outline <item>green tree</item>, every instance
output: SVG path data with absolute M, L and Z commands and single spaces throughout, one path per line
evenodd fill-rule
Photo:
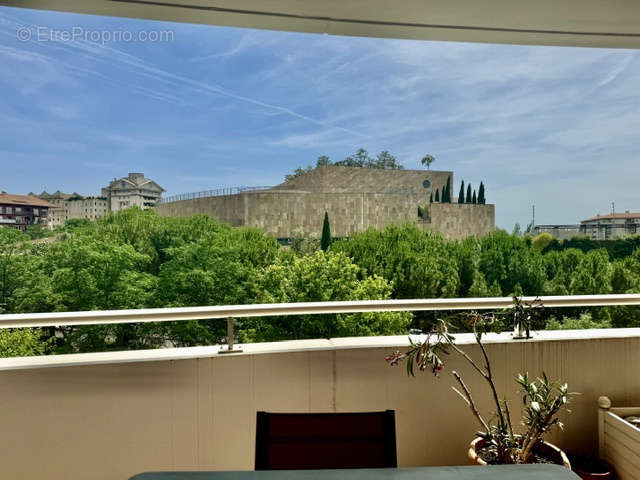
M 281 257 L 274 263 L 256 272 L 253 283 L 254 297 L 258 303 L 301 302 L 367 299 L 385 299 L 390 297 L 392 289 L 389 283 L 379 276 L 368 276 L 343 253 L 319 251 L 312 255 L 304 257 Z M 306 315 L 271 318 L 269 322 L 259 319 L 250 319 L 243 321 L 240 336 L 243 341 L 269 341 L 282 339 L 317 338 L 330 338 L 336 336 L 350 336 L 406 333 L 411 320 L 411 313 L 372 314 L 359 313 L 344 315 L 327 314 L 323 315 Z
M 474 204 L 477 204 L 477 198 L 475 189 L 474 188 L 472 198 L 472 202 L 470 203 Z
M 436 189 L 435 200 L 436 203 L 440 202 L 440 194 L 439 189 Z
M 51 236 L 52 232 L 41 225 L 37 224 L 32 225 L 28 225 L 26 229 L 26 233 L 31 240 L 39 239 Z
M 332 165 L 332 163 L 329 157 L 325 155 L 324 155 L 317 157 L 316 164 L 316 168 L 324 166 L 328 166 Z
M 0 329 L 0 357 L 12 357 L 35 356 L 42 355 L 49 352 L 53 339 L 48 340 L 43 338 L 43 333 L 40 329 L 22 328 L 17 329 Z
M 328 212 L 325 211 L 323 222 L 322 232 L 321 237 L 321 248 L 324 252 L 328 250 L 331 243 L 331 233 Z
M 472 203 L 471 185 L 469 184 L 468 183 L 467 187 L 465 203 L 469 203 L 468 204 Z
M 433 203 L 434 199 L 433 196 L 433 192 L 431 192 L 430 195 L 429 202 L 430 204 Z
M 13 300 L 14 291 L 23 284 L 26 264 L 25 259 L 25 243 L 29 237 L 17 230 L 12 228 L 0 227 L 0 309 L 12 311 L 11 304 Z
M 481 204 L 486 204 L 485 192 L 485 188 L 483 182 L 481 181 L 478 193 L 478 203 Z
M 612 289 L 613 268 L 609 260 L 608 253 L 604 250 L 592 250 L 582 257 L 580 262 L 572 273 L 569 288 L 571 294 L 575 295 L 598 294 L 603 294 L 610 293 Z
M 464 194 L 464 185 L 465 187 L 464 180 L 461 183 L 460 189 L 458 197 L 458 203 L 465 203 Z
M 436 160 L 435 157 L 429 154 L 426 154 L 421 160 L 421 164 L 427 168 L 428 170 L 430 169 L 430 165 Z
M 443 197 L 443 203 L 451 203 L 451 177 L 449 176 L 446 183 L 444 190 Z
M 553 239 L 552 235 L 546 232 L 544 232 L 533 238 L 532 243 L 532 248 L 537 251 L 541 252 L 550 244 Z

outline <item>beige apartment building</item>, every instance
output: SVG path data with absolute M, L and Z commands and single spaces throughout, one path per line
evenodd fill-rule
M 47 224 L 50 229 L 65 225 L 66 221 L 73 219 L 84 219 L 95 220 L 106 215 L 108 211 L 107 199 L 103 197 L 84 197 L 75 192 L 71 194 L 62 192 L 59 190 L 51 194 L 44 190 L 40 195 L 30 194 L 53 204 L 55 207 L 50 209 Z
M 162 194 L 165 190 L 152 180 L 145 177 L 143 173 L 129 173 L 127 177 L 123 177 L 119 179 L 115 178 L 108 186 L 103 188 L 101 195 L 107 199 L 108 210 L 116 212 L 130 207 L 137 206 L 143 209 L 153 208 L 161 199 Z
M 640 233 L 640 213 L 626 211 L 623 213 L 613 213 L 605 215 L 598 215 L 582 221 L 580 228 L 581 233 L 588 235 L 592 240 L 610 240 Z
M 30 192 L 29 195 L 37 197 L 54 205 L 54 208 L 49 209 L 47 224 L 48 228 L 52 229 L 59 226 L 63 226 L 67 218 L 66 207 L 65 203 L 67 199 L 79 195 L 76 193 L 64 193 L 59 190 L 51 194 L 44 190 L 40 195 Z
M 72 219 L 88 219 L 94 221 L 106 215 L 108 212 L 107 198 L 103 197 L 88 197 L 77 196 L 69 198 L 65 203 L 66 205 L 65 212 L 66 216 L 65 221 Z

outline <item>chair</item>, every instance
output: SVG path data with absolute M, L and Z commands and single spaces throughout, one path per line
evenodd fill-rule
M 395 413 L 392 409 L 380 412 L 342 413 L 279 413 L 257 412 L 255 470 L 369 468 L 397 468 L 395 424 Z

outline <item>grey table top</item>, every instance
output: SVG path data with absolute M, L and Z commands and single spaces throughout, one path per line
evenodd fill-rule
M 306 470 L 203 472 L 152 472 L 142 473 L 135 476 L 129 480 L 371 480 L 497 480 L 501 479 L 526 480 L 575 480 L 580 478 L 569 470 L 557 465 L 534 464 L 530 465 L 472 466 L 432 467 L 388 469 L 355 469 L 333 470 Z

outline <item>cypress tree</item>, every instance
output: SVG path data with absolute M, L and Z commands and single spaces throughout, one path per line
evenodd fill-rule
M 321 239 L 321 248 L 323 251 L 327 251 L 330 245 L 331 241 L 330 223 L 327 211 L 325 211 Z
M 435 202 L 440 202 L 440 198 L 439 189 L 437 189 L 436 192 L 435 198 Z
M 478 203 L 480 204 L 484 204 L 486 203 L 485 192 L 485 188 L 483 183 L 482 181 L 479 188 L 478 197 Z
M 469 184 L 468 183 L 467 187 L 465 203 L 472 203 L 471 185 Z
M 472 199 L 472 204 L 477 204 L 477 199 L 476 192 L 474 189 Z
M 451 203 L 451 179 L 450 175 L 447 179 L 447 181 L 444 192 L 443 197 L 443 203 Z
M 432 193 L 431 191 L 430 196 L 429 202 L 432 203 L 433 203 L 434 199 L 433 198 L 433 191 Z
M 459 193 L 458 198 L 458 203 L 465 203 L 464 190 L 464 179 L 461 184 Z

